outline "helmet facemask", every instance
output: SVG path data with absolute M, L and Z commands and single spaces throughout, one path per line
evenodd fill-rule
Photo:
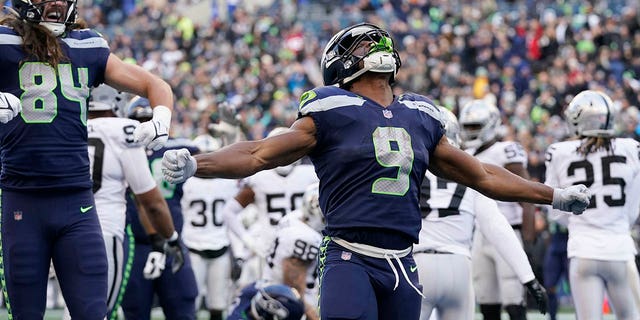
M 498 137 L 501 123 L 500 113 L 498 109 L 493 105 L 480 100 L 473 100 L 464 106 L 461 111 L 460 116 L 458 120 L 460 125 L 461 130 L 460 134 L 463 141 L 464 148 L 478 148 L 494 140 Z
M 33 2 L 30 0 L 12 0 L 13 8 L 17 13 L 20 19 L 30 23 L 39 24 L 45 27 L 57 37 L 61 35 L 65 32 L 67 27 L 76 23 L 77 13 L 76 0 L 57 1 L 55 0 L 48 0 L 37 2 Z M 65 6 L 60 4 L 64 2 Z
M 388 32 L 373 25 L 364 23 L 345 29 L 334 36 L 325 47 L 321 65 L 325 85 L 337 85 L 342 87 L 354 80 L 366 72 L 392 73 L 390 80 L 392 84 L 401 63 L 398 53 L 395 49 L 394 43 Z

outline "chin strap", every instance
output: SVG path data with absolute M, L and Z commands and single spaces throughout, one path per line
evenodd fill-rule
M 359 70 L 351 76 L 347 77 L 340 82 L 340 87 L 354 80 L 366 72 L 387 73 L 393 73 L 393 77 L 395 77 L 396 71 L 396 61 L 392 53 L 379 51 L 370 54 L 363 59 L 364 64 L 363 68 Z

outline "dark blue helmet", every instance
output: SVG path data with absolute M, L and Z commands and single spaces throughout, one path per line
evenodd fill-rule
M 153 116 L 153 110 L 148 99 L 139 96 L 135 96 L 129 103 L 126 109 L 126 113 L 125 114 L 127 118 L 134 119 L 143 122 L 150 120 Z
M 42 25 L 48 29 L 56 36 L 63 34 L 67 27 L 76 23 L 77 15 L 77 9 L 76 0 L 65 0 L 66 8 L 56 4 L 60 1 L 54 0 L 45 0 L 40 2 L 34 3 L 30 0 L 12 0 L 12 7 L 18 13 L 19 18 L 27 22 Z
M 304 304 L 298 292 L 294 289 L 285 285 L 275 284 L 261 288 L 251 300 L 251 313 L 256 319 L 265 320 L 300 320 L 304 314 Z
M 390 83 L 394 82 L 396 74 L 401 65 L 401 61 L 393 40 L 388 32 L 372 24 L 366 23 L 360 23 L 341 30 L 333 36 L 324 49 L 321 64 L 323 75 L 324 85 L 337 85 L 341 87 L 356 79 L 366 72 L 391 73 Z M 367 42 L 366 46 L 363 42 Z

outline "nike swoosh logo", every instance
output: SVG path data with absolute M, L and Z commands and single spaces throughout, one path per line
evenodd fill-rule
M 93 207 L 93 205 L 86 207 L 80 207 L 80 211 L 81 213 L 85 213 L 92 209 Z
M 417 270 L 417 266 L 410 266 L 410 270 L 411 272 L 415 272 Z

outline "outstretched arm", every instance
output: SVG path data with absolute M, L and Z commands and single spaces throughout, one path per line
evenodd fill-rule
M 546 204 L 551 204 L 553 199 L 553 188 L 541 183 L 531 181 L 514 174 L 502 167 L 480 162 L 479 160 L 463 151 L 450 145 L 444 136 L 436 148 L 435 153 L 431 158 L 430 171 L 439 176 L 461 183 L 479 191 L 492 199 L 507 201 L 515 201 Z
M 259 171 L 289 164 L 307 154 L 315 145 L 315 125 L 312 119 L 307 116 L 296 121 L 286 133 L 255 141 L 244 141 L 232 144 L 213 153 L 202 154 L 195 156 L 197 164 L 196 176 L 201 177 L 239 178 L 251 175 Z
M 162 164 L 163 173 L 165 180 L 171 183 L 179 183 L 194 175 L 199 177 L 238 178 L 246 177 L 263 170 L 270 169 L 280 166 L 290 164 L 308 153 L 315 147 L 316 141 L 315 135 L 316 131 L 315 125 L 312 119 L 307 116 L 299 119 L 284 133 L 257 141 L 243 141 L 232 144 L 214 152 L 201 154 L 192 157 L 185 150 L 170 150 L 165 152 Z
M 527 180 L 506 170 L 505 168 L 481 162 L 463 151 L 450 145 L 445 137 L 442 137 L 431 158 L 430 170 L 435 174 L 468 186 L 479 191 L 489 197 L 497 200 L 527 202 L 542 204 L 552 204 L 553 208 L 565 211 L 571 211 L 575 214 L 581 214 L 589 204 L 590 193 L 584 185 L 575 185 L 563 189 L 553 188 L 544 184 Z

